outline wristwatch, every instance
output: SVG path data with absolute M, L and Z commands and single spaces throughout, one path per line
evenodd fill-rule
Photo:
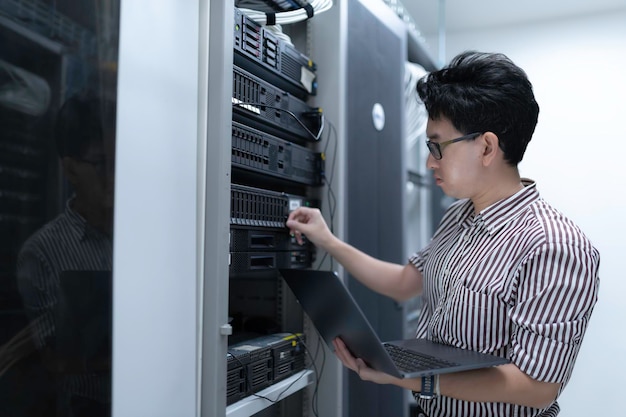
M 428 399 L 428 400 L 436 398 L 439 394 L 439 375 L 431 375 L 429 376 L 425 376 L 421 378 L 422 386 L 421 391 L 419 394 L 419 399 Z

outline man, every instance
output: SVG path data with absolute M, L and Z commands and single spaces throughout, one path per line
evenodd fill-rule
M 570 378 L 580 346 L 597 298 L 598 286 L 599 253 L 577 226 L 541 198 L 533 181 L 521 178 L 517 166 L 521 160 L 536 126 L 539 109 L 526 74 L 503 54 L 467 52 L 455 57 L 448 66 L 427 76 L 418 83 L 417 90 L 429 114 L 427 129 L 429 155 L 426 166 L 433 171 L 436 184 L 448 195 L 457 199 L 446 212 L 430 243 L 411 257 L 406 265 L 397 265 L 375 259 L 333 236 L 318 210 L 301 207 L 290 214 L 287 225 L 299 241 L 303 233 L 317 246 L 327 251 L 345 267 L 347 271 L 371 289 L 399 301 L 421 295 L 423 303 L 416 337 L 509 358 L 512 363 L 486 369 L 404 380 L 373 370 L 362 360 L 353 356 L 340 339 L 334 341 L 337 357 L 364 380 L 403 387 L 414 391 L 421 414 L 429 417 L 450 416 L 556 416 L 559 411 L 557 399 Z
M 113 164 L 114 126 L 114 105 L 105 105 L 102 100 L 90 93 L 84 93 L 69 98 L 59 111 L 55 128 L 55 138 L 62 171 L 74 194 L 66 202 L 64 211 L 36 232 L 24 243 L 18 256 L 17 269 L 18 287 L 33 330 L 33 342 L 40 353 L 45 367 L 54 375 L 58 387 L 57 410 L 67 416 L 110 416 L 110 346 L 110 335 L 105 327 L 89 332 L 94 349 L 105 353 L 94 361 L 86 360 L 81 355 L 71 356 L 59 349 L 57 336 L 60 330 L 57 323 L 60 292 L 59 287 L 60 281 L 69 274 L 81 274 L 84 278 L 98 270 L 109 274 L 112 268 Z

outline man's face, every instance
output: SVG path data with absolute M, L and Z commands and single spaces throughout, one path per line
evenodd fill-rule
M 72 173 L 68 175 L 68 179 L 72 184 L 75 190 L 77 198 L 91 207 L 105 209 L 112 209 L 113 205 L 114 185 L 114 173 L 113 154 L 106 149 L 101 143 L 98 144 L 94 143 L 79 157 L 71 157 Z
M 436 185 L 440 186 L 445 194 L 454 198 L 470 198 L 477 192 L 480 185 L 480 172 L 481 167 L 479 137 L 472 140 L 464 140 L 448 144 L 442 148 L 440 161 L 436 159 L 430 153 L 427 160 L 427 167 L 432 170 Z M 464 136 L 466 132 L 459 132 L 448 119 L 442 118 L 437 120 L 429 119 L 427 127 L 427 136 L 430 141 L 436 143 L 443 143 Z

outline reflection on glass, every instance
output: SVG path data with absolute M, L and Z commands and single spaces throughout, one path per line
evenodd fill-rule
M 111 310 L 115 129 L 119 2 L 114 0 L 81 1 L 3 0 L 0 4 L 0 243 L 0 416 L 111 416 Z

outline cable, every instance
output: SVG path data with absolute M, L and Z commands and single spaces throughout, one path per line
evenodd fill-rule
M 278 24 L 273 25 L 264 27 L 278 38 L 282 39 L 285 42 L 293 46 L 290 36 L 284 33 L 282 29 L 282 25 Z
M 318 403 L 319 386 L 325 366 L 326 358 L 326 351 L 322 344 L 322 339 L 318 332 L 318 341 L 314 358 L 313 362 L 315 365 L 321 346 L 322 356 L 321 370 L 318 374 L 317 367 L 315 367 L 316 375 L 316 380 L 311 407 L 315 416 L 319 416 Z
M 291 333 L 301 344 L 308 355 L 316 375 L 315 387 L 313 396 L 314 400 L 314 404 L 312 404 L 313 411 L 315 416 L 318 416 L 317 411 L 317 396 L 320 379 L 325 365 L 326 356 L 325 355 L 325 351 L 323 351 L 322 367 L 322 371 L 318 372 L 316 361 L 319 350 L 320 339 L 318 339 L 318 345 L 315 357 L 313 357 L 307 345 L 301 337 L 296 333 Z M 279 402 L 283 399 L 282 397 L 291 387 L 306 374 L 303 372 L 289 384 L 273 399 L 253 392 L 251 395 L 259 399 L 263 399 L 271 403 L 275 403 Z M 243 363 L 234 353 L 229 350 L 226 351 L 239 363 L 244 373 L 244 377 L 247 382 L 248 379 L 248 366 Z
M 252 393 L 251 395 L 261 399 L 264 399 L 272 403 L 278 402 L 282 400 L 281 396 L 299 380 L 305 374 L 301 374 L 300 376 L 293 381 L 282 391 L 277 395 L 276 399 L 273 400 L 269 398 L 262 395 L 256 393 Z M 235 354 L 230 351 L 227 351 L 239 364 L 242 368 L 244 373 L 244 377 L 247 382 L 248 379 L 248 366 L 243 363 Z
M 283 11 L 294 10 L 302 6 L 302 4 L 293 0 L 235 0 L 235 7 L 240 8 L 249 8 L 257 11 L 268 12 L 281 12 Z
M 305 6 L 308 3 L 304 0 L 235 0 L 235 6 L 238 8 L 248 8 L 259 11 L 266 12 L 277 12 L 292 11 Z
M 327 150 L 332 138 L 334 141 L 333 156 L 332 160 L 330 173 L 329 177 L 324 174 L 324 180 L 326 181 L 328 188 L 328 197 L 331 220 L 333 219 L 335 213 L 336 207 L 336 199 L 331 185 L 334 178 L 337 156 L 337 149 L 338 143 L 337 132 L 333 124 L 329 121 L 328 123 L 330 127 L 325 146 L 324 151 L 324 155 L 328 155 Z M 331 232 L 333 226 L 331 221 Z
M 300 342 L 304 347 L 305 351 L 308 355 L 314 370 L 316 377 L 311 407 L 314 415 L 317 417 L 318 415 L 318 406 L 317 402 L 320 382 L 325 365 L 326 355 L 325 357 L 325 352 L 323 349 L 323 355 L 321 367 L 321 371 L 318 372 L 318 369 L 316 363 L 320 345 L 321 338 L 318 332 L 318 344 L 316 350 L 315 356 L 311 355 L 311 352 L 306 343 L 302 340 L 298 334 L 292 333 Z
M 283 394 L 289 390 L 292 386 L 304 376 L 304 373 L 301 373 L 298 377 L 282 390 L 276 397 L 277 398 L 273 400 L 265 396 L 254 393 L 252 395 L 258 398 L 266 400 L 272 403 L 276 403 L 281 401 L 283 398 L 282 399 Z
M 328 155 L 327 149 L 332 139 L 333 139 L 333 149 L 331 167 L 329 175 L 328 177 L 324 171 L 323 180 L 327 187 L 327 198 L 329 209 L 329 216 L 330 230 L 334 235 L 334 220 L 337 202 L 332 185 L 334 177 L 337 157 L 337 149 L 338 143 L 337 132 L 334 125 L 330 122 L 328 122 L 330 128 L 327 136 L 327 140 L 324 149 L 324 155 Z M 330 269 L 334 271 L 334 258 L 330 257 Z M 327 251 L 319 264 L 321 265 L 328 254 Z
M 260 1 L 250 0 L 252 1 L 239 0 L 236 4 L 236 6 L 239 10 L 244 11 L 248 10 L 246 16 L 250 17 L 251 9 L 257 12 L 271 13 L 276 13 L 277 10 L 268 5 L 266 1 Z M 284 33 L 281 24 L 276 23 L 272 25 L 266 25 L 265 29 L 269 31 L 277 37 L 292 46 L 293 46 L 290 36 Z M 293 10 L 297 7 L 284 8 L 282 11 Z
M 320 125 L 319 130 L 317 134 L 315 134 L 309 130 L 305 124 L 291 111 L 274 106 L 264 104 L 260 103 L 236 101 L 231 104 L 235 106 L 246 108 L 245 106 L 256 106 L 262 108 L 268 108 L 284 112 L 288 114 L 295 119 L 298 124 L 311 136 L 314 141 L 319 141 L 324 130 L 325 120 L 324 114 L 320 112 L 318 113 L 320 118 Z
M 406 108 L 406 114 L 405 121 L 407 136 L 407 150 L 410 150 L 425 132 L 428 119 L 428 115 L 424 104 L 417 93 L 416 85 L 417 81 L 429 73 L 421 66 L 411 62 L 405 62 L 404 90 L 404 97 Z
M 323 182 L 327 187 L 327 198 L 329 209 L 329 228 L 332 234 L 334 231 L 334 219 L 336 208 L 336 197 L 332 188 L 332 183 L 334 176 L 335 168 L 335 164 L 337 157 L 337 144 L 338 142 L 336 129 L 332 123 L 328 121 L 329 128 L 328 133 L 322 154 L 322 157 L 325 161 L 328 154 L 328 146 L 330 145 L 331 139 L 334 139 L 333 156 L 331 164 L 330 175 L 326 177 L 326 172 L 322 170 L 322 178 Z M 325 252 L 318 264 L 317 270 L 319 270 L 328 256 L 328 252 Z M 331 256 L 330 261 L 330 269 L 334 270 L 334 260 Z
M 305 351 L 309 358 L 314 371 L 316 375 L 315 386 L 313 394 L 312 406 L 312 410 L 315 416 L 318 416 L 318 407 L 317 402 L 319 390 L 319 386 L 325 365 L 326 359 L 326 354 L 325 349 L 321 349 L 323 356 L 322 355 L 321 371 L 318 370 L 316 363 L 317 359 L 320 349 L 322 339 L 318 332 L 318 344 L 317 344 L 315 356 L 312 355 L 310 350 L 308 346 L 302 338 L 296 333 L 292 333 L 293 336 L 298 339 L 305 349 Z M 278 401 L 279 396 L 275 401 Z M 285 392 L 284 390 L 280 395 Z
M 330 9 L 333 5 L 333 0 L 312 0 L 305 6 L 294 10 L 274 13 L 269 13 L 274 19 L 274 24 L 290 24 L 306 20 L 314 16 L 314 15 L 322 13 Z M 261 25 L 268 25 L 268 14 L 264 12 L 245 8 L 240 8 L 240 10 Z

